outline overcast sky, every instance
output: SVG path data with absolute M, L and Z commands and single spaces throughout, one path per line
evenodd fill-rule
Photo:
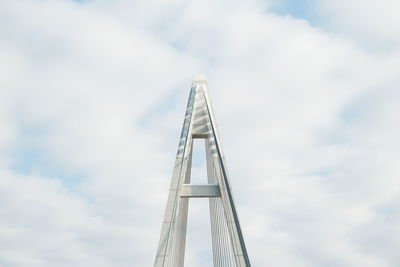
M 192 75 L 199 72 L 206 74 L 243 231 L 252 265 L 262 267 L 400 267 L 400 29 L 399 2 L 395 0 L 259 0 L 148 0 L 144 1 L 110 0 L 0 0 L 0 267 L 144 267 L 153 265 L 159 234 Z M 207 235 L 207 201 L 194 201 L 189 227 L 187 265 L 193 267 L 212 266 Z

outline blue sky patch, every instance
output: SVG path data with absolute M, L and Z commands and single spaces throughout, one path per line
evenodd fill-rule
M 318 25 L 320 21 L 310 0 L 282 0 L 280 1 L 275 1 L 269 7 L 268 11 L 284 16 L 288 15 L 295 18 L 307 20 L 311 25 Z

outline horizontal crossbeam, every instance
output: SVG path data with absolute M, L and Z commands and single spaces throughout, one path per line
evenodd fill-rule
M 183 198 L 210 198 L 221 197 L 220 187 L 216 184 L 198 185 L 183 184 L 182 187 L 180 196 Z

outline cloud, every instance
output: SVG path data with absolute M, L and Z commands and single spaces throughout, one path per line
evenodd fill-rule
M 347 36 L 348 38 L 360 41 L 360 45 L 364 45 L 370 48 L 382 47 L 388 49 L 398 49 L 400 39 L 398 33 L 400 30 L 400 21 L 395 11 L 400 7 L 398 2 L 393 0 L 377 1 L 375 0 L 366 2 L 357 0 L 345 1 L 335 1 L 326 0 L 322 1 L 314 1 L 319 14 L 326 18 L 325 22 L 327 26 L 336 31 Z
M 5 2 L 0 5 L 0 71 L 0 201 L 0 266 L 152 266 L 177 144 L 192 73 L 201 71 L 207 73 L 213 103 L 249 253 L 254 266 L 396 266 L 400 263 L 395 249 L 399 243 L 397 209 L 399 205 L 398 174 L 399 145 L 397 141 L 400 131 L 395 114 L 399 114 L 399 58 L 396 26 L 389 22 L 397 20 L 387 9 L 395 10 L 395 3 L 358 5 L 353 0 L 339 17 L 344 4 L 337 2 L 311 3 L 311 7 L 327 15 L 325 22 L 311 24 L 305 19 L 276 14 L 265 8 L 273 3 L 230 1 L 149 1 L 145 2 L 119 1 L 33 1 Z M 206 207 L 197 201 L 191 214 L 189 252 L 195 254 L 187 260 L 194 266 L 204 266 L 210 259 L 204 232 Z M 375 28 L 367 26 L 379 20 Z

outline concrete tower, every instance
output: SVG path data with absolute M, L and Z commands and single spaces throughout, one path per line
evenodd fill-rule
M 228 176 L 224 157 L 208 92 L 208 83 L 203 75 L 195 75 L 193 79 L 176 157 L 161 233 L 154 267 L 184 267 L 184 261 L 189 198 L 209 198 L 213 259 L 214 267 L 251 267 L 240 225 Z M 190 183 L 193 143 L 193 139 L 204 139 L 205 143 L 208 184 L 200 185 L 194 185 Z

